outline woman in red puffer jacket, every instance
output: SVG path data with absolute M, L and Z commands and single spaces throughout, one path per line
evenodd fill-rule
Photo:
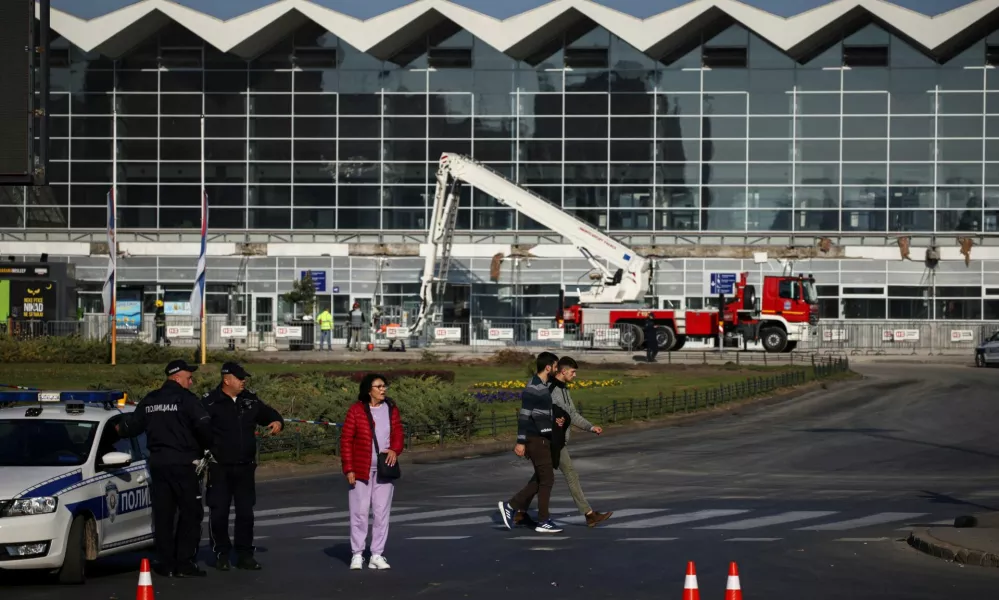
M 357 402 L 350 406 L 345 417 L 341 433 L 340 450 L 342 469 L 350 487 L 349 499 L 352 558 L 350 568 L 354 571 L 363 567 L 363 553 L 367 536 L 369 509 L 373 516 L 370 569 L 390 569 L 383 555 L 388 533 L 391 504 L 394 491 L 394 482 L 377 476 L 377 452 L 385 453 L 387 465 L 392 466 L 403 451 L 404 432 L 398 407 L 387 396 L 387 378 L 378 374 L 368 374 L 362 379 Z

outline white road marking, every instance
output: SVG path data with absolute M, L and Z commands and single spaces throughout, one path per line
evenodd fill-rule
M 611 523 L 606 525 L 602 528 L 615 528 L 636 529 L 656 527 L 685 523 L 714 518 L 730 516 L 749 512 L 749 510 L 735 509 L 720 509 L 718 510 L 705 510 L 687 513 L 656 517 L 623 523 Z
M 612 520 L 617 518 L 635 516 L 667 511 L 670 509 L 641 509 L 628 509 L 616 510 L 610 518 Z M 559 524 L 586 524 L 586 516 L 578 515 L 557 520 Z
M 421 523 L 411 523 L 406 526 L 417 527 L 451 527 L 475 525 L 493 525 L 500 524 L 501 528 L 506 529 L 501 523 L 501 518 L 496 509 L 481 509 L 480 513 L 492 510 L 496 516 L 479 516 L 460 519 L 451 519 L 443 522 Z M 559 515 L 575 511 L 575 508 L 560 508 L 558 509 L 550 509 L 550 515 L 558 521 L 556 522 L 563 522 Z M 391 522 L 395 523 L 394 518 Z
M 616 541 L 625 542 L 664 541 L 674 541 L 680 538 L 672 537 L 643 537 L 639 538 L 620 538 Z
M 792 511 L 770 516 L 748 519 L 708 526 L 699 527 L 696 529 L 729 530 L 742 530 L 763 527 L 796 521 L 817 518 L 838 513 L 835 511 Z
M 312 537 L 304 538 L 306 540 L 346 540 L 350 539 L 350 536 L 316 536 Z
M 438 496 L 438 498 L 445 499 L 453 499 L 470 498 L 485 497 L 492 496 L 492 494 L 484 493 L 482 494 L 470 494 L 448 495 Z
M 806 527 L 798 528 L 798 530 L 813 531 L 830 531 L 851 529 L 880 524 L 923 516 L 928 513 L 883 512 L 864 517 L 842 521 Z
M 327 510 L 331 507 L 287 507 L 289 508 L 258 510 L 254 510 L 254 517 L 263 517 L 277 515 L 288 515 L 323 510 Z M 229 516 L 230 521 L 235 520 L 234 510 L 230 507 L 231 513 Z M 205 519 L 207 521 L 210 510 L 207 506 L 205 509 L 206 514 Z
M 394 516 L 390 517 L 390 524 L 394 524 L 427 519 L 431 519 L 456 515 L 462 515 L 486 512 L 491 510 L 495 511 L 495 508 L 480 508 L 461 508 L 438 510 L 426 512 L 414 513 L 397 517 Z M 344 520 L 343 522 L 327 523 L 318 526 L 346 526 L 350 523 Z M 435 522 L 434 525 L 441 525 Z
M 727 542 L 772 542 L 781 540 L 783 538 L 763 538 L 744 537 L 740 538 L 732 538 L 724 540 Z
M 871 542 L 878 542 L 887 541 L 890 539 L 886 537 L 880 537 L 878 538 L 842 538 L 834 540 L 840 542 L 864 542 L 862 543 Z
M 408 540 L 457 540 L 466 539 L 472 536 L 416 536 L 418 537 L 413 537 L 405 538 Z
M 513 536 L 508 539 L 526 540 L 530 541 L 553 540 L 567 540 L 571 538 L 567 536 L 539 535 L 534 536 Z
M 289 517 L 259 521 L 255 523 L 255 527 L 262 527 L 280 525 L 285 525 L 314 522 L 319 521 L 327 521 L 335 519 L 340 519 L 349 516 L 349 511 L 338 511 L 336 512 L 324 513 L 293 517 Z M 392 506 L 393 513 L 398 511 L 413 510 L 412 508 L 404 507 L 398 507 Z

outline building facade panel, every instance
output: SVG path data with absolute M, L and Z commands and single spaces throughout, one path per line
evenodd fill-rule
M 0 193 L 0 220 L 6 233 L 99 231 L 105 226 L 107 193 L 117 180 L 120 231 L 166 236 L 199 228 L 202 180 L 209 199 L 209 228 L 214 232 L 272 235 L 270 246 L 289 234 L 408 235 L 417 244 L 425 237 L 440 152 L 466 153 L 580 218 L 616 236 L 659 238 L 686 235 L 688 257 L 656 262 L 659 302 L 701 307 L 705 272 L 747 270 L 753 279 L 761 273 L 752 260 L 705 259 L 689 253 L 700 241 L 728 236 L 843 237 L 968 236 L 985 243 L 999 230 L 999 120 L 998 33 L 975 39 L 942 64 L 874 23 L 837 32 L 807 60 L 797 60 L 731 19 L 703 30 L 669 53 L 650 56 L 589 19 L 581 19 L 521 60 L 503 53 L 445 18 L 387 56 L 363 52 L 309 20 L 250 59 L 222 51 L 173 22 L 116 58 L 82 50 L 60 37 L 53 44 L 50 187 Z M 794 268 L 816 274 L 824 317 L 856 319 L 999 319 L 999 261 L 944 260 L 931 270 L 914 254 L 913 261 L 829 259 L 798 262 Z M 415 257 L 311 256 L 211 256 L 208 261 L 209 305 L 214 312 L 273 319 L 289 311 L 280 297 L 304 269 L 328 272 L 321 303 L 342 315 L 354 300 L 383 297 L 386 303 L 414 307 L 423 260 Z M 587 285 L 588 263 L 575 258 L 503 258 L 498 281 L 491 279 L 491 257 L 457 256 L 450 276 L 469 306 L 461 318 L 550 318 L 561 287 L 571 302 L 575 288 Z M 126 256 L 119 264 L 121 282 L 141 288 L 145 298 L 185 298 L 195 273 L 192 256 Z M 457 227 L 471 239 L 546 233 L 548 229 L 474 189 L 464 189 Z M 70 257 L 85 283 L 80 307 L 98 312 L 106 257 Z

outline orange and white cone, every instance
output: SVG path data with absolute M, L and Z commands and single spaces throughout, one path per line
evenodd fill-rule
M 726 590 L 725 600 L 742 600 L 741 586 L 736 562 L 732 561 L 730 564 Z
M 683 596 L 683 600 L 700 600 L 694 562 L 689 560 L 688 562 L 685 579 Z
M 149 559 L 143 558 L 141 562 L 139 578 L 136 597 L 136 600 L 154 600 L 154 593 L 150 569 Z

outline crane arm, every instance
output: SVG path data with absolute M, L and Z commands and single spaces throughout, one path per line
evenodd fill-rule
M 602 279 L 588 290 L 579 292 L 581 304 L 618 303 L 642 301 L 649 288 L 650 263 L 626 246 L 539 196 L 515 184 L 493 170 L 463 155 L 444 153 L 440 158 L 423 275 L 421 279 L 421 308 L 411 331 L 417 335 L 425 325 L 435 304 L 434 287 L 439 298 L 446 282 L 446 274 L 451 259 L 450 247 L 462 184 L 468 184 L 493 197 L 502 203 L 517 210 L 567 239 L 595 269 L 601 271 Z M 617 269 L 613 274 L 603 265 L 602 259 Z

